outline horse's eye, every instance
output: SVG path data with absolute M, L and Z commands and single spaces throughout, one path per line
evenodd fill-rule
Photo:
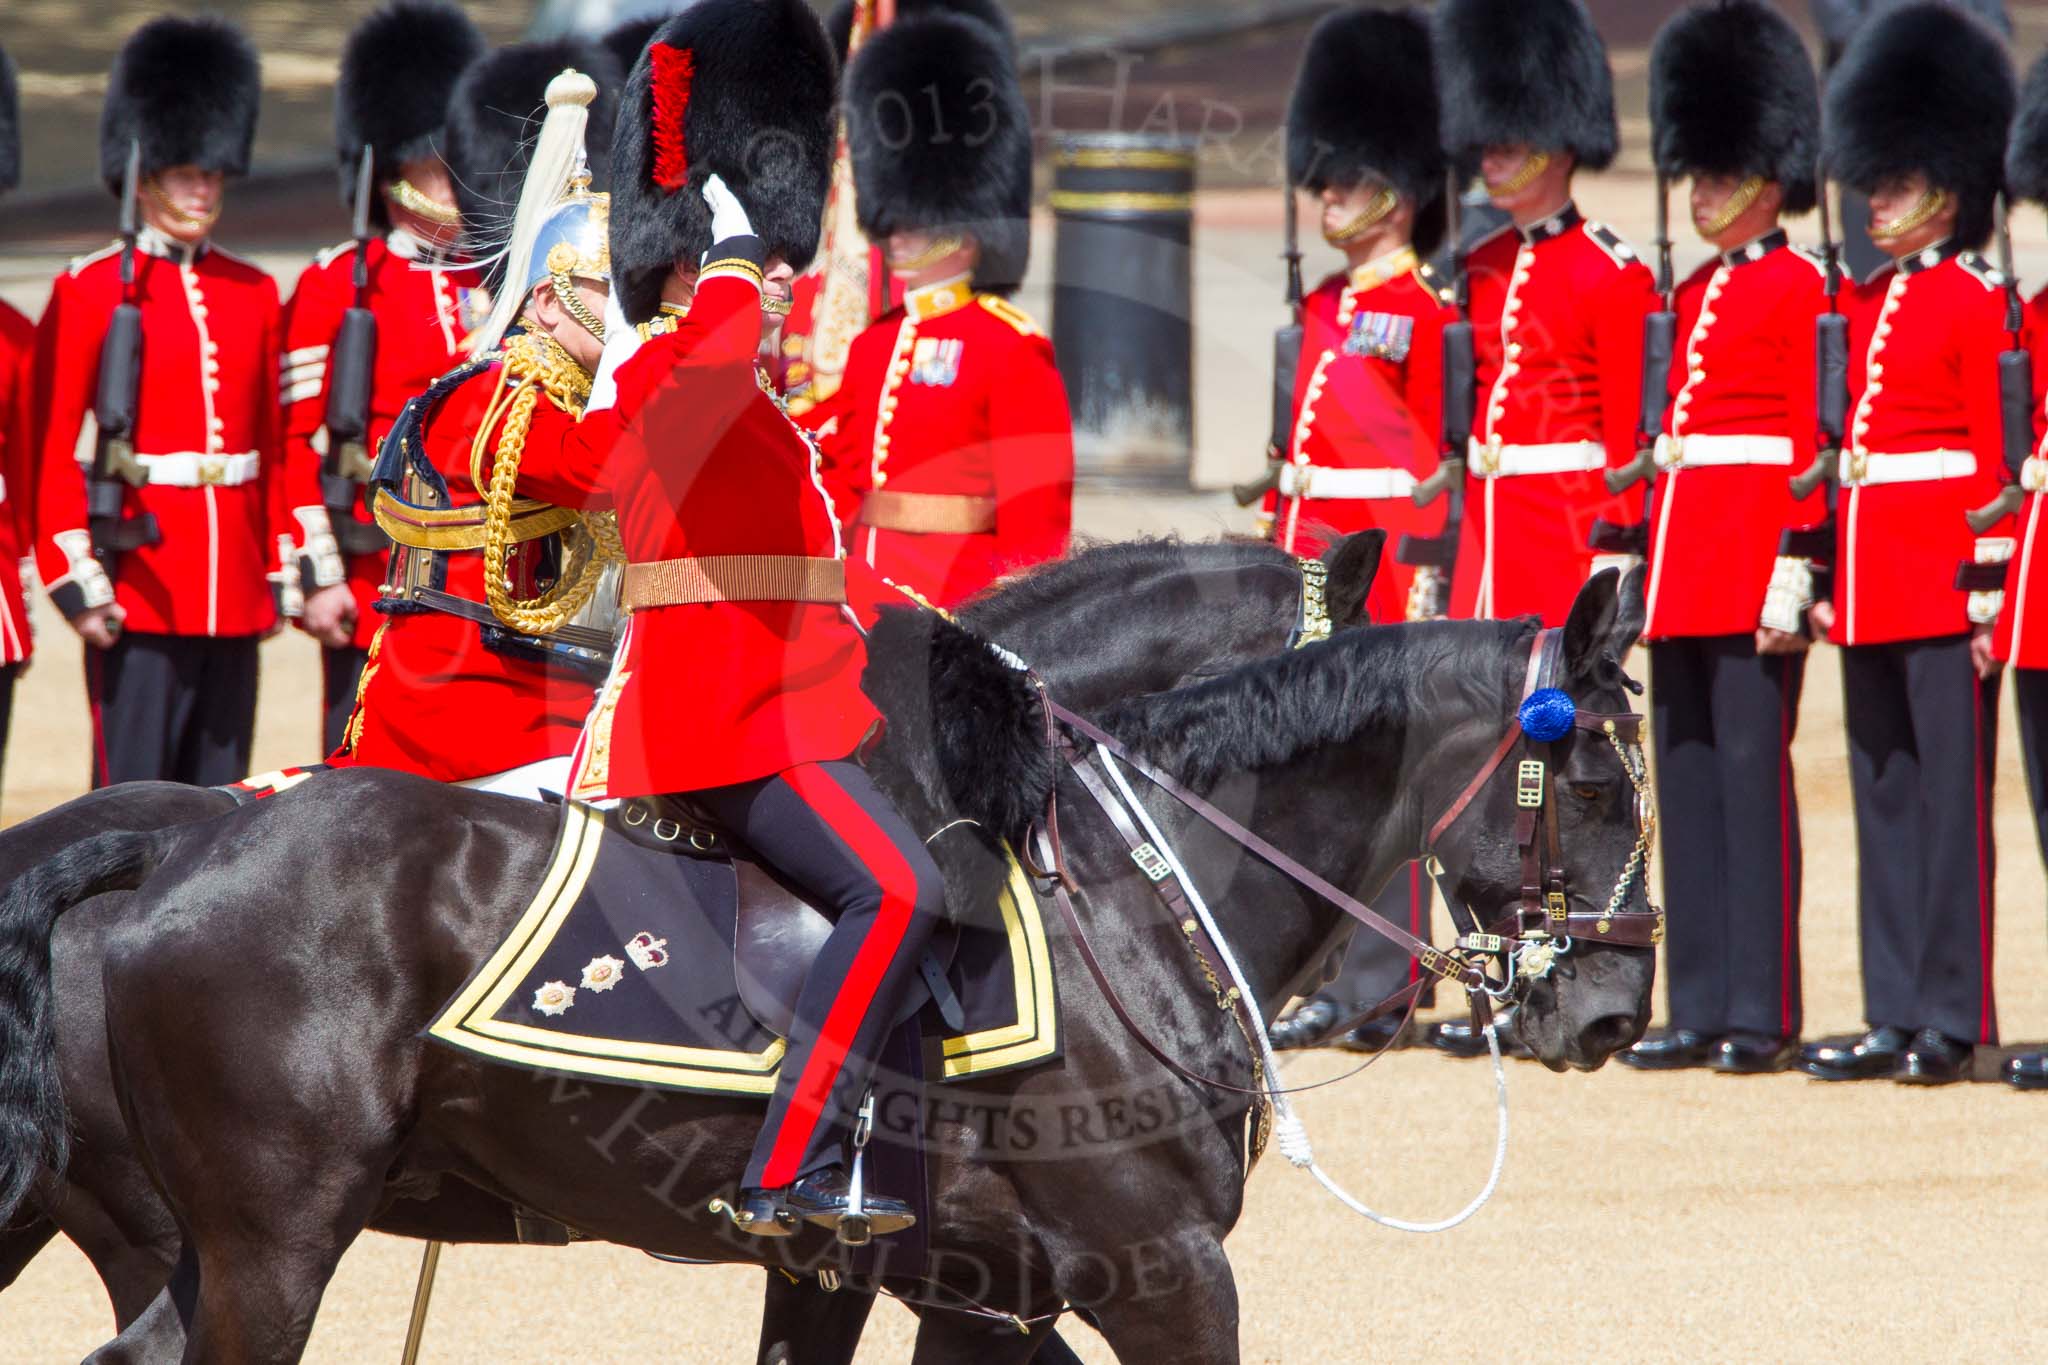
M 1604 788 L 1598 784 L 1584 783 L 1573 784 L 1574 794 L 1584 801 L 1590 803 L 1599 800 L 1604 794 Z

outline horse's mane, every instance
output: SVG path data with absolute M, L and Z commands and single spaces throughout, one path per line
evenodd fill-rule
M 984 635 L 1019 617 L 1039 612 L 1106 584 L 1126 583 L 1137 575 L 1188 565 L 1193 558 L 1220 567 L 1230 563 L 1292 565 L 1295 557 L 1267 541 L 1247 539 L 1189 542 L 1171 536 L 1155 538 L 1090 544 L 1010 578 L 964 605 L 958 613 L 962 622 Z
M 1225 675 L 1176 690 L 1118 703 L 1098 717 L 1102 726 L 1137 751 L 1197 789 L 1209 789 L 1228 774 L 1286 763 L 1317 747 L 1348 741 L 1365 732 L 1391 732 L 1409 723 L 1427 697 L 1439 697 L 1450 687 L 1476 707 L 1500 699 L 1511 651 L 1526 651 L 1531 621 L 1415 623 L 1344 632 L 1323 643 L 1246 664 Z

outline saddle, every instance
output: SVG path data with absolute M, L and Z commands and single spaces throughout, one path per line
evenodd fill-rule
M 608 827 L 640 847 L 663 853 L 730 865 L 735 879 L 733 961 L 740 1001 L 755 1021 L 782 1038 L 787 1036 L 804 978 L 833 928 L 831 920 L 773 874 L 686 798 L 671 795 L 626 802 L 614 812 Z M 891 1023 L 900 1024 L 914 1017 L 928 1003 L 935 1005 L 949 1027 L 964 1028 L 963 1008 L 946 975 L 959 948 L 959 924 L 950 920 L 935 928 L 920 967 L 919 980 L 908 992 Z

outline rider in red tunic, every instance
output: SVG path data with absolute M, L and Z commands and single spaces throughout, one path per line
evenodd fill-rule
M 372 639 L 383 618 L 374 610 L 388 569 L 389 543 L 371 522 L 362 487 L 368 471 L 342 470 L 324 486 L 322 476 L 333 457 L 326 421 L 333 346 L 348 310 L 361 304 L 375 319 L 376 331 L 363 455 L 370 460 L 404 404 L 459 361 L 479 310 L 470 309 L 475 274 L 450 265 L 460 223 L 450 173 L 437 150 L 451 91 L 463 68 L 483 51 L 482 35 L 460 10 L 436 0 L 416 0 L 383 8 L 355 28 L 344 48 L 336 100 L 337 154 L 344 171 L 344 200 L 353 210 L 359 162 L 367 150 L 373 161 L 369 221 L 382 234 L 360 247 L 352 239 L 322 252 L 301 274 L 286 310 L 282 388 L 287 505 L 297 528 L 305 603 L 298 624 L 323 644 L 323 751 L 340 746 Z M 340 526 L 330 511 L 350 503 Z
M 1444 0 L 1435 13 L 1447 150 L 1462 163 L 1478 165 L 1493 203 L 1511 216 L 1511 224 L 1470 250 L 1467 258 L 1477 371 L 1477 401 L 1451 615 L 1505 618 L 1529 612 L 1558 627 L 1595 562 L 1587 540 L 1596 519 L 1629 524 L 1641 519 L 1640 499 L 1607 493 L 1602 471 L 1632 462 L 1637 451 L 1642 322 L 1652 303 L 1651 273 L 1612 229 L 1582 217 L 1570 193 L 1576 169 L 1604 170 L 1617 152 L 1618 134 L 1606 52 L 1580 0 Z
M 478 333 L 478 354 L 406 406 L 377 465 L 375 515 L 397 545 L 381 608 L 389 614 L 373 645 L 361 692 L 334 762 L 398 768 L 441 780 L 527 796 L 566 789 L 569 760 L 609 654 L 609 638 L 564 631 L 600 589 L 598 566 L 574 547 L 606 543 L 606 522 L 532 501 L 516 482 L 500 509 L 485 496 L 502 472 L 516 477 L 518 459 L 546 466 L 601 459 L 612 429 L 609 415 L 581 420 L 600 346 L 608 273 L 605 251 L 607 201 L 573 176 L 547 183 L 538 162 L 515 221 L 512 250 L 501 266 L 509 287 Z M 549 84 L 543 137 L 576 148 L 595 85 L 579 73 L 565 72 Z M 504 538 L 502 562 L 492 552 L 492 525 Z
M 1415 14 L 1346 10 L 1325 19 L 1311 36 L 1288 116 L 1290 182 L 1320 199 L 1323 238 L 1344 253 L 1347 269 L 1324 280 L 1304 301 L 1303 342 L 1296 376 L 1291 439 L 1261 513 L 1262 530 L 1291 553 L 1315 557 L 1338 536 L 1378 526 L 1396 543 L 1402 534 L 1437 535 L 1443 527 L 1444 505 L 1418 509 L 1411 492 L 1437 465 L 1442 401 L 1442 330 L 1454 316 L 1424 260 L 1441 245 L 1445 227 L 1445 172 L 1435 130 L 1436 99 L 1427 22 Z M 1419 570 L 1386 555 L 1367 604 L 1371 620 L 1386 622 L 1419 617 L 1425 602 L 1410 595 Z
M 1001 36 L 978 20 L 936 13 L 900 19 L 867 42 L 848 76 L 847 99 L 854 108 L 912 109 L 913 132 L 856 119 L 848 125 L 861 228 L 879 247 L 905 298 L 854 340 L 842 387 L 805 417 L 820 436 L 832 492 L 846 495 L 850 557 L 945 608 L 975 595 L 999 577 L 1064 554 L 1070 533 L 1074 461 L 1067 399 L 1047 336 L 1007 298 L 1021 283 L 1029 256 L 1031 166 L 1028 145 L 941 136 L 947 117 L 991 118 L 998 129 L 1029 124 Z M 960 90 L 961 108 L 935 108 L 931 90 Z
M 631 320 L 652 319 L 666 284 L 695 284 L 686 319 L 598 380 L 615 380 L 619 436 L 604 460 L 527 465 L 522 482 L 540 496 L 615 505 L 626 556 L 626 637 L 578 754 L 574 794 L 603 799 L 681 792 L 781 875 L 814 896 L 836 924 L 801 989 L 776 1091 L 743 1181 L 736 1221 L 750 1233 L 787 1236 L 803 1219 L 835 1227 L 849 1205 L 844 1142 L 894 1009 L 943 905 L 943 884 L 922 842 L 850 756 L 878 719 L 859 685 L 865 642 L 848 613 L 838 517 L 822 485 L 816 448 L 780 408 L 757 364 L 764 311 L 786 303 L 791 270 L 815 253 L 831 154 L 834 61 L 821 25 L 800 0 L 702 0 L 659 30 L 627 84 L 613 163 L 615 300 Z M 908 1207 L 871 1196 L 866 1207 L 877 1233 L 904 1226 Z M 774 88 L 780 107 L 764 115 L 761 90 Z

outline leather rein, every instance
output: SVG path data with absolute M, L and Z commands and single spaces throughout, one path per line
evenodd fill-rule
M 1264 1026 L 1254 1003 L 1220 982 L 1214 967 L 1224 954 L 1192 909 L 1174 862 L 1148 840 L 1089 755 L 1058 729 L 1061 724 L 1099 748 L 1105 768 L 1114 759 L 1136 770 L 1214 828 L 1300 886 L 1407 951 L 1429 975 L 1368 1010 L 1367 1016 L 1414 1004 L 1429 976 L 1465 987 L 1477 1024 L 1491 1023 L 1493 1001 L 1511 998 L 1524 982 L 1545 975 L 1578 934 L 1601 942 L 1646 948 L 1662 941 L 1663 911 L 1623 909 L 1635 877 L 1645 877 L 1654 821 L 1648 800 L 1647 771 L 1640 752 L 1641 717 L 1633 712 L 1579 712 L 1564 693 L 1548 685 L 1559 668 L 1561 631 L 1546 628 L 1533 643 L 1521 704 L 1498 745 L 1429 830 L 1424 849 L 1460 933 L 1455 949 L 1440 950 L 1384 917 L 1254 832 L 1087 720 L 1041 693 L 1050 743 L 1098 804 L 1174 919 L 1216 993 L 1217 1007 L 1232 1012 L 1252 1051 L 1255 1085 L 1246 1087 L 1195 1072 L 1177 1060 L 1144 1029 L 1116 990 L 1086 934 L 1070 894 L 1079 889 L 1066 870 L 1053 802 L 1039 833 L 1046 878 L 1082 961 L 1119 1021 L 1142 1047 L 1171 1071 L 1199 1085 L 1260 1098 L 1286 1092 L 1264 1082 L 1259 1044 Z M 1573 731 L 1600 735 L 1614 747 L 1638 799 L 1638 841 L 1602 912 L 1572 911 L 1555 804 L 1555 746 Z M 1515 835 L 1522 863 L 1521 896 L 1515 908 L 1484 933 L 1469 906 L 1452 894 L 1434 849 L 1511 755 L 1519 750 Z M 1532 698 L 1545 704 L 1532 713 Z

